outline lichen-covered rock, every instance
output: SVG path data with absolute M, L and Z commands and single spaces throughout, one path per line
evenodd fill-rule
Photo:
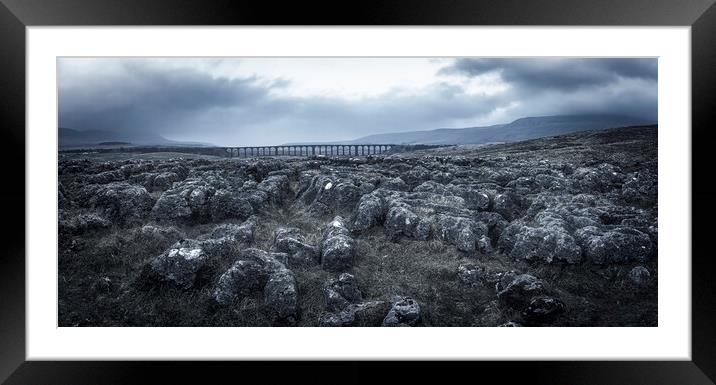
M 241 251 L 237 260 L 220 276 L 213 294 L 214 299 L 220 304 L 225 305 L 243 297 L 263 290 L 268 281 L 270 276 L 283 270 L 287 270 L 284 263 L 287 257 L 285 253 L 272 253 L 253 248 L 248 248 Z
M 58 229 L 60 233 L 64 233 L 76 235 L 79 235 L 108 228 L 113 224 L 109 220 L 95 213 L 84 213 L 71 218 L 66 218 L 66 214 L 61 209 L 58 221 Z
M 381 326 L 390 306 L 387 302 L 381 301 L 370 301 L 356 304 L 350 304 L 340 311 L 333 313 L 325 313 L 320 316 L 318 322 L 319 326 L 337 327 L 338 326 L 355 326 L 372 327 Z
M 222 224 L 215 227 L 212 231 L 210 236 L 215 239 L 222 238 L 229 238 L 234 241 L 237 242 L 249 243 L 253 241 L 254 233 L 257 226 L 257 217 L 251 217 L 240 224 Z
M 142 218 L 150 211 L 154 203 L 152 198 L 144 187 L 121 182 L 113 182 L 108 184 L 102 185 L 95 189 L 89 200 L 90 207 L 96 208 L 102 211 L 105 216 L 115 223 L 123 223 L 129 220 Z
M 360 302 L 362 299 L 362 294 L 358 287 L 355 277 L 351 274 L 343 273 L 336 279 L 331 279 L 324 284 L 322 290 L 323 291 L 327 309 L 333 312 L 340 311 L 350 304 Z
M 399 176 L 394 178 L 388 178 L 380 182 L 379 187 L 389 190 L 402 191 L 408 191 L 409 187 Z
M 534 276 L 527 274 L 512 274 L 506 274 L 498 284 L 497 289 L 498 289 L 497 296 L 500 301 L 510 307 L 520 310 L 527 306 L 533 297 L 545 293 L 543 282 Z
M 149 266 L 154 274 L 163 280 L 172 282 L 182 287 L 191 287 L 193 284 L 199 272 L 206 264 L 208 257 L 200 242 L 193 240 L 183 240 L 176 243 L 165 252 L 150 261 Z
M 280 252 L 288 254 L 289 261 L 289 265 L 310 265 L 319 263 L 319 254 L 318 247 L 308 244 L 304 236 L 301 234 L 299 229 L 293 228 L 278 228 L 274 233 L 273 249 Z
M 467 285 L 476 286 L 481 284 L 485 278 L 486 274 L 484 269 L 480 267 L 473 264 L 461 264 L 458 268 L 457 274 L 459 281 Z
M 294 325 L 298 320 L 298 294 L 296 285 L 296 281 L 292 272 L 287 269 L 280 269 L 270 275 L 264 289 L 264 299 L 265 303 L 272 311 L 274 316 L 279 323 L 284 323 L 288 325 Z
M 435 225 L 439 236 L 446 242 L 456 246 L 458 250 L 468 252 L 475 251 L 479 241 L 483 236 L 487 236 L 488 232 L 487 226 L 483 223 L 474 221 L 470 219 L 461 217 L 455 217 L 441 214 L 436 216 L 436 221 Z M 480 246 L 485 247 L 485 241 Z M 484 252 L 487 250 L 479 250 Z
M 184 219 L 189 218 L 192 214 L 192 212 L 187 201 L 182 196 L 175 194 L 163 194 L 156 202 L 152 209 L 152 214 L 158 219 Z
M 387 212 L 384 226 L 387 232 L 392 235 L 402 234 L 408 236 L 421 240 L 426 240 L 430 234 L 432 222 L 430 218 L 421 218 L 410 210 L 406 205 L 394 205 Z
M 337 216 L 327 225 L 322 230 L 323 235 L 321 245 L 321 264 L 325 269 L 332 270 L 339 270 L 346 269 L 352 266 L 355 254 L 355 243 L 342 217 Z
M 285 175 L 271 175 L 259 183 L 256 188 L 268 194 L 268 201 L 273 204 L 281 204 L 290 191 L 289 184 L 289 178 Z
M 416 326 L 420 320 L 420 307 L 417 301 L 409 297 L 399 298 L 399 299 L 393 303 L 391 308 L 383 321 L 383 326 Z
M 180 230 L 175 227 L 171 226 L 146 225 L 141 228 L 140 233 L 142 237 L 158 245 L 163 245 L 172 244 L 184 238 L 185 236 Z
M 383 222 L 385 215 L 385 207 L 383 201 L 379 196 L 372 194 L 368 194 L 361 197 L 354 211 L 354 215 L 352 221 L 354 230 L 359 231 L 363 231 Z
M 265 284 L 267 277 L 265 270 L 259 263 L 249 260 L 238 260 L 226 271 L 219 278 L 213 297 L 219 304 L 226 305 L 239 298 L 260 290 Z
M 651 281 L 651 274 L 648 269 L 642 266 L 637 266 L 630 270 L 628 275 L 631 282 L 639 286 L 647 284 Z
M 649 236 L 637 230 L 630 228 L 616 228 L 612 230 L 603 231 L 593 226 L 589 226 L 578 230 L 575 235 L 581 245 L 585 255 L 590 261 L 597 264 L 614 263 L 618 263 L 632 261 L 637 261 L 642 262 L 647 260 L 651 253 L 652 249 L 652 244 Z
M 162 172 L 154 177 L 152 185 L 153 187 L 165 190 L 172 187 L 173 183 L 181 180 L 182 179 L 177 173 L 173 172 Z
M 619 187 L 624 181 L 624 175 L 619 168 L 608 163 L 604 163 L 594 167 L 581 167 L 574 171 L 571 179 L 575 181 L 575 186 L 581 191 L 590 193 L 597 192 L 607 192 Z
M 221 189 L 216 191 L 210 199 L 209 210 L 212 220 L 217 221 L 233 218 L 240 219 L 245 219 L 251 216 L 254 212 L 253 206 L 251 204 L 245 197 L 237 193 L 225 189 Z
M 502 193 L 495 196 L 493 205 L 494 211 L 500 214 L 505 218 L 509 220 L 513 220 L 519 215 L 520 209 L 520 201 L 519 197 L 515 194 L 506 192 L 507 193 Z
M 561 261 L 573 264 L 581 262 L 582 251 L 572 236 L 562 229 L 557 227 L 546 227 L 531 228 L 525 226 L 516 236 L 514 244 L 510 252 L 510 256 L 517 259 L 536 260 L 541 260 L 548 263 L 555 261 Z

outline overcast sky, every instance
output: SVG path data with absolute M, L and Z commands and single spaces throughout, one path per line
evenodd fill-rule
M 378 133 L 476 126 L 504 123 L 523 117 L 565 114 L 598 113 L 618 114 L 657 120 L 657 59 L 539 58 L 230 58 L 213 59 L 165 58 L 60 58 L 58 62 L 59 126 L 81 130 L 95 129 L 139 133 L 152 132 L 173 140 L 208 142 L 218 145 L 263 145 L 293 142 L 346 140 Z

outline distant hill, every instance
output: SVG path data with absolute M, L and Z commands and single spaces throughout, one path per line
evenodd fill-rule
M 213 146 L 210 144 L 204 143 L 172 141 L 159 135 L 153 134 L 122 133 L 113 131 L 97 130 L 77 130 L 69 128 L 61 127 L 58 130 L 58 137 L 59 147 L 63 148 L 105 146 L 112 144 L 119 144 L 135 146 L 189 146 L 194 147 Z
M 518 119 L 510 123 L 481 127 L 457 128 L 446 128 L 424 131 L 414 131 L 371 135 L 346 142 L 346 144 L 445 144 L 477 144 L 511 142 L 596 129 L 653 124 L 656 122 L 633 117 L 614 115 L 560 115 L 556 116 L 530 117 Z

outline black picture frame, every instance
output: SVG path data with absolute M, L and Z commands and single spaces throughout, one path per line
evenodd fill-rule
M 241 1 L 123 0 L 0 0 L 0 124 L 6 148 L 0 152 L 6 184 L 1 191 L 5 224 L 4 252 L 0 257 L 0 379 L 9 384 L 85 384 L 142 383 L 150 381 L 152 376 L 161 375 L 161 383 L 211 382 L 227 375 L 237 381 L 263 374 L 276 383 L 279 377 L 291 378 L 309 377 L 312 382 L 356 382 L 435 377 L 443 381 L 454 375 L 472 376 L 477 381 L 498 378 L 499 383 L 521 382 L 559 384 L 713 384 L 716 377 L 716 293 L 713 275 L 715 264 L 706 239 L 712 227 L 716 190 L 711 182 L 711 157 L 707 147 L 712 144 L 716 85 L 716 13 L 715 0 L 530 0 L 475 1 L 463 0 L 417 2 L 408 0 L 358 3 Z M 304 362 L 283 363 L 278 371 L 276 363 L 192 362 L 77 362 L 25 361 L 25 206 L 31 203 L 25 199 L 25 168 L 18 165 L 25 160 L 25 27 L 45 26 L 117 25 L 526 25 L 691 26 L 692 84 L 692 202 L 692 361 L 651 361 L 472 362 L 439 370 L 428 370 L 422 365 L 418 368 L 403 368 L 403 363 L 378 363 L 376 368 L 366 368 L 364 363 L 339 362 L 326 369 L 321 364 Z

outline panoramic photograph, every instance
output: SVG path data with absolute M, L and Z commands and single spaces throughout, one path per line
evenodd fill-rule
M 58 326 L 63 327 L 93 326 L 308 327 L 450 327 L 658 327 L 658 107 L 658 62 L 657 58 L 488 57 L 58 57 L 57 66 Z

